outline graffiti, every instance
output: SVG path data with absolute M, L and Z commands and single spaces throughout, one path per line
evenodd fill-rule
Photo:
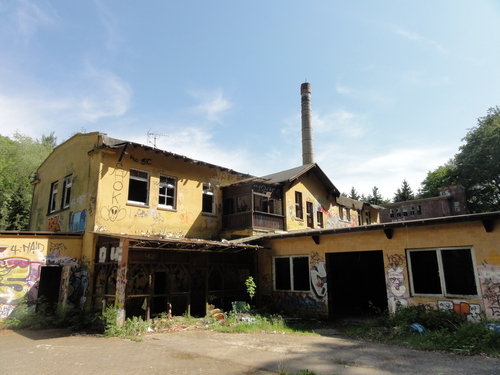
M 388 267 L 393 268 L 395 269 L 404 265 L 405 265 L 406 260 L 404 255 L 402 254 L 393 254 L 391 255 L 387 254 L 387 263 Z
M 388 294 L 388 302 L 390 311 L 395 312 L 398 307 L 407 307 L 409 303 L 407 289 L 405 282 L 404 269 L 400 266 L 391 267 L 387 268 L 387 272 L 386 279 L 387 277 Z M 388 257 L 389 263 L 395 265 L 399 260 L 396 258 L 398 257 L 389 259 L 389 255 Z
M 87 212 L 86 210 L 82 210 L 82 211 L 71 213 L 70 216 L 69 231 L 72 232 L 82 232 L 85 230 L 86 222 L 86 216 Z
M 213 227 L 216 222 L 213 218 L 209 217 L 211 218 L 206 218 L 205 221 L 205 228 L 209 228 Z
M 308 293 L 298 293 L 283 292 L 279 293 L 273 293 L 273 298 L 276 302 L 280 308 L 287 312 L 294 313 L 306 314 L 319 315 L 323 315 L 327 314 L 327 306 L 325 301 L 316 299 Z
M 34 254 L 38 252 L 43 253 L 45 249 L 45 245 L 37 241 L 34 241 L 27 244 L 24 244 L 19 246 L 15 245 L 11 246 L 10 251 L 11 252 L 15 255 L 17 255 L 17 253 L 21 253 L 25 254 L 30 253 Z
M 149 217 L 149 211 L 141 208 L 139 208 L 134 216 L 135 217 L 141 218 L 145 218 Z
M 99 249 L 99 263 L 103 263 L 106 262 L 107 254 L 107 248 L 104 246 Z
M 60 215 L 55 215 L 53 216 L 48 218 L 48 228 L 47 230 L 51 232 L 60 232 L 61 230 L 60 225 L 62 220 L 61 219 Z
M 120 247 L 111 247 L 110 255 L 110 259 L 113 261 L 117 261 L 120 262 L 122 258 L 122 248 Z
M 79 307 L 84 305 L 86 301 L 88 291 L 89 279 L 89 271 L 88 267 L 84 264 L 82 264 L 81 267 L 77 267 L 72 269 L 70 275 L 68 284 L 69 284 L 67 292 L 67 303 L 75 307 Z
M 143 159 L 136 158 L 132 155 L 130 155 L 130 159 L 133 161 L 142 165 L 152 165 L 152 159 L 148 158 L 141 158 Z
M 14 310 L 16 306 L 17 305 L 1 304 L 0 305 L 0 319 L 3 319 L 8 317 Z
M 93 209 L 95 206 L 96 202 L 96 198 L 91 196 L 90 199 L 88 207 L 88 213 L 89 217 L 92 217 L 93 215 Z
M 124 180 L 127 176 L 127 172 L 123 168 L 123 164 L 120 162 L 116 164 L 115 170 L 111 173 L 114 175 L 115 180 L 112 186 L 111 205 L 101 207 L 100 213 L 102 218 L 107 221 L 112 221 L 112 222 L 121 220 L 125 218 L 127 214 L 125 209 L 118 204 L 120 203 L 119 198 L 122 194 L 122 190 L 124 186 Z
M 104 220 L 113 222 L 123 220 L 126 216 L 126 212 L 125 208 L 121 208 L 118 206 L 112 206 L 110 207 L 104 206 L 102 207 L 101 208 L 101 216 Z
M 470 304 L 467 302 L 459 302 L 444 300 L 440 300 L 442 301 L 438 301 L 438 309 L 445 310 L 454 311 L 469 321 L 474 322 L 480 321 L 481 306 L 478 304 Z
M 322 299 L 326 297 L 327 293 L 327 275 L 325 266 L 324 257 L 316 252 L 311 252 L 310 259 L 310 275 L 311 285 L 313 290 L 315 294 L 318 299 Z
M 485 310 L 492 317 L 500 317 L 500 267 L 496 266 L 491 266 L 487 264 L 483 264 L 478 270 Z
M 193 214 L 189 212 L 185 213 L 181 213 L 179 216 L 180 220 L 182 225 L 191 225 L 194 221 Z
M 14 305 L 20 302 L 20 300 L 26 296 L 30 299 L 35 299 L 36 297 L 35 292 L 31 294 L 28 293 L 35 285 L 39 278 L 41 261 L 31 261 L 27 258 L 17 257 L 13 257 L 9 258 L 0 259 L 0 304 Z

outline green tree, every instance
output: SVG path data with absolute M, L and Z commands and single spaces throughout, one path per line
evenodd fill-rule
M 360 198 L 360 196 L 354 187 L 351 187 L 350 194 L 349 192 L 348 198 L 356 200 L 359 200 Z
M 374 186 L 372 189 L 372 193 L 366 198 L 366 202 L 372 204 L 378 205 L 379 204 L 390 203 L 390 201 L 386 199 L 384 199 L 382 195 L 381 195 L 377 186 Z
M 405 201 L 414 200 L 415 198 L 414 194 L 406 179 L 404 179 L 400 188 L 398 188 L 393 199 L 393 203 Z
M 500 210 L 500 108 L 498 107 L 488 109 L 487 116 L 479 118 L 477 126 L 469 130 L 467 134 L 463 139 L 466 143 L 460 147 L 459 152 L 455 157 L 456 170 L 455 170 L 457 181 L 465 187 L 467 196 L 469 212 L 487 212 Z
M 53 133 L 41 142 L 23 134 L 16 132 L 12 139 L 0 135 L 0 230 L 24 230 L 28 229 L 29 217 L 32 195 L 32 187 L 30 183 L 30 178 L 36 169 L 52 150 L 52 146 L 55 145 L 55 138 Z
M 455 184 L 457 183 L 456 170 L 454 159 L 450 159 L 448 162 L 443 165 L 438 167 L 436 170 L 428 172 L 426 177 L 422 183 L 418 195 L 419 199 L 435 197 L 439 196 L 439 188 Z

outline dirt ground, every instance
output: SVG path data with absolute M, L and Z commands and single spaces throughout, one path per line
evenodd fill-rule
M 343 338 L 332 329 L 320 331 L 318 335 L 303 335 L 272 333 L 246 334 L 220 333 L 202 329 L 196 329 L 184 331 L 148 334 L 139 342 L 116 338 L 106 338 L 96 335 L 76 334 L 70 331 L 53 329 L 41 331 L 0 331 L 0 353 L 2 374 L 70 374 L 74 373 L 91 374 L 189 374 L 228 375 L 239 374 L 254 375 L 275 374 L 280 369 L 292 372 L 307 368 L 319 375 L 341 374 L 345 375 L 384 374 L 500 374 L 500 359 L 477 356 L 464 356 L 451 354 L 423 352 L 392 346 L 371 343 Z

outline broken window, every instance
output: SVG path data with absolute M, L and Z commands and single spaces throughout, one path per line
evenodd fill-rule
M 365 224 L 367 225 L 371 224 L 371 216 L 369 211 L 365 211 Z
M 413 295 L 436 295 L 450 297 L 450 296 L 477 295 L 477 289 L 476 276 L 473 263 L 472 249 L 459 249 L 453 248 L 451 249 L 415 250 L 409 250 L 407 253 L 410 272 L 410 282 Z
M 215 214 L 214 193 L 214 191 L 213 186 L 212 188 L 210 184 L 203 184 L 202 199 L 202 212 L 208 214 Z
M 311 202 L 306 202 L 306 209 L 307 223 L 307 227 L 310 228 L 314 228 L 313 206 L 313 203 Z
M 159 205 L 164 208 L 175 209 L 176 207 L 176 182 L 177 182 L 176 178 L 162 175 L 160 175 L 159 196 Z
M 390 211 L 390 217 L 393 218 L 394 216 L 394 210 L 392 209 L 390 209 L 389 213 Z
M 403 207 L 402 211 L 403 209 L 403 216 L 408 216 L 408 212 L 407 207 Z
M 397 208 L 396 211 L 396 215 L 397 217 L 401 217 L 401 213 L 399 208 Z
M 302 197 L 302 193 L 297 191 L 295 193 L 295 198 L 296 214 L 296 218 L 299 219 L 303 219 L 303 214 Z
M 55 211 L 56 209 L 56 202 L 58 190 L 58 181 L 56 181 L 51 184 L 48 212 L 51 213 Z
M 417 208 L 417 215 L 421 215 L 422 214 L 422 210 L 421 205 L 418 205 Z
M 291 256 L 289 257 L 278 257 L 274 258 L 274 277 L 275 285 L 274 283 L 275 290 L 298 291 L 310 291 L 309 266 L 309 260 L 307 256 Z
M 64 177 L 63 184 L 63 188 L 62 207 L 63 209 L 68 208 L 69 208 L 70 204 L 71 193 L 72 185 L 72 177 L 71 175 Z
M 415 211 L 414 206 L 410 206 L 410 216 L 414 216 L 415 215 Z
M 128 196 L 128 202 L 135 204 L 146 205 L 148 204 L 149 184 L 149 173 L 144 171 L 132 169 L 130 171 L 129 187 Z

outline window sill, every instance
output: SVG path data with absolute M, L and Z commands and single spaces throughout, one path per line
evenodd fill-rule
M 201 215 L 204 216 L 216 217 L 217 215 L 216 213 L 202 212 L 201 211 Z
M 149 208 L 149 205 L 145 203 L 135 202 L 129 201 L 125 204 L 128 206 L 132 206 L 145 208 Z
M 165 206 L 158 205 L 157 209 L 164 211 L 177 212 L 177 209 L 176 208 L 172 208 Z

